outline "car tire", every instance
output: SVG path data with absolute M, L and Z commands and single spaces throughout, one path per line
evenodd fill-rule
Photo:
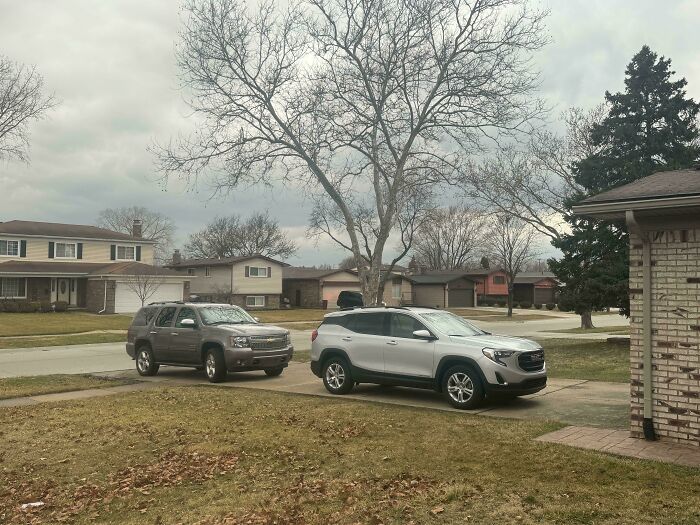
M 454 407 L 460 409 L 472 409 L 476 408 L 483 402 L 484 396 L 484 391 L 482 383 L 479 376 L 473 368 L 463 365 L 457 365 L 448 369 L 443 376 L 442 383 L 442 391 L 449 403 Z
M 323 384 L 330 393 L 340 395 L 349 393 L 355 384 L 351 374 L 349 365 L 346 360 L 341 357 L 332 357 L 325 361 L 322 371 Z
M 153 376 L 159 371 L 159 364 L 156 363 L 152 349 L 147 345 L 142 345 L 137 350 L 135 359 L 137 372 L 142 376 Z
M 204 368 L 208 381 L 212 383 L 218 383 L 224 381 L 227 375 L 227 371 L 225 362 L 222 351 L 217 348 L 210 348 L 205 352 L 204 361 Z
M 281 375 L 284 369 L 283 367 L 277 367 L 275 368 L 268 368 L 264 370 L 265 374 L 270 377 L 275 377 Z

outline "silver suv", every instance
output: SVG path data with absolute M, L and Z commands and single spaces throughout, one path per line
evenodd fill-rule
M 292 358 L 293 352 L 289 331 L 279 327 L 261 324 L 240 307 L 223 304 L 170 302 L 153 304 L 141 308 L 134 318 L 128 331 L 126 347 L 127 354 L 136 361 L 136 367 L 139 374 L 145 376 L 155 375 L 161 364 L 192 367 L 204 370 L 210 382 L 222 382 L 229 371 L 241 371 L 264 370 L 268 376 L 279 376 Z
M 514 396 L 531 394 L 545 388 L 547 380 L 543 349 L 537 343 L 526 339 L 492 335 L 474 326 L 463 318 L 446 311 L 415 307 L 359 308 L 327 314 L 318 329 L 312 333 L 311 370 L 316 376 L 322 378 L 326 389 L 333 394 L 346 394 L 358 383 L 372 383 L 433 389 L 443 393 L 450 404 L 459 409 L 474 409 L 488 396 L 499 394 Z

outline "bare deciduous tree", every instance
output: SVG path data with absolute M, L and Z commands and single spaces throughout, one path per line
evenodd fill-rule
M 512 316 L 514 280 L 517 276 L 536 255 L 534 251 L 534 243 L 537 231 L 525 221 L 515 217 L 506 216 L 504 217 L 496 217 L 487 239 L 487 246 L 490 253 L 490 259 L 496 267 L 501 268 L 506 275 L 506 282 L 508 289 L 508 317 Z
M 161 265 L 168 263 L 173 249 L 173 243 L 175 231 L 175 225 L 172 219 L 158 212 L 152 211 L 144 207 L 135 206 L 131 207 L 109 208 L 101 211 L 97 220 L 98 226 L 122 233 L 131 234 L 134 220 L 137 219 L 142 221 L 142 237 L 155 241 L 154 250 L 154 260 L 156 264 Z
M 434 270 L 443 270 L 464 269 L 472 262 L 476 251 L 483 246 L 485 234 L 485 223 L 483 215 L 473 210 L 453 206 L 434 210 L 423 223 L 416 234 L 413 246 L 413 251 L 418 265 Z
M 531 11 L 524 0 L 483 0 L 446 2 L 417 0 L 312 0 L 283 7 L 271 0 L 252 6 L 242 0 L 188 0 L 185 4 L 186 16 L 178 58 L 194 112 L 203 119 L 198 135 L 155 150 L 164 176 L 176 174 L 192 182 L 205 170 L 221 174 L 213 180 L 217 188 L 228 189 L 247 183 L 271 182 L 276 174 L 325 193 L 327 214 L 341 219 L 348 248 L 359 262 L 367 252 L 360 219 L 372 214 L 371 256 L 358 270 L 367 304 L 381 301 L 380 270 L 385 248 L 400 219 L 399 203 L 416 190 L 454 177 L 464 158 L 480 148 L 483 137 L 519 129 L 542 109 L 531 96 L 538 79 L 531 69 L 530 53 L 543 45 L 542 28 L 544 13 Z
M 341 269 L 352 269 L 356 267 L 356 264 L 354 256 L 350 255 L 342 259 L 338 264 L 338 268 Z
M 13 158 L 27 163 L 29 156 L 29 126 L 32 122 L 43 119 L 48 111 L 58 103 L 52 95 L 45 95 L 44 90 L 44 80 L 35 68 L 16 63 L 7 58 L 0 55 L 0 160 Z
M 267 213 L 259 213 L 253 215 L 244 221 L 235 215 L 217 218 L 202 230 L 191 235 L 185 247 L 188 256 L 198 258 L 229 257 L 238 256 L 263 255 L 268 257 L 284 259 L 293 255 L 297 248 L 294 242 L 289 239 L 276 220 L 270 218 Z
M 598 149 L 592 144 L 590 131 L 594 124 L 600 122 L 606 114 L 606 106 L 602 104 L 587 112 L 577 108 L 572 108 L 562 114 L 562 119 L 566 129 L 565 137 L 561 137 L 548 130 L 539 130 L 533 133 L 524 149 L 513 145 L 501 148 L 490 158 L 479 164 L 470 166 L 466 171 L 463 180 L 468 194 L 479 201 L 483 206 L 496 210 L 524 221 L 551 239 L 558 239 L 565 225 L 563 216 L 566 212 L 566 201 L 582 189 L 575 182 L 571 168 L 575 162 L 588 157 Z
M 127 277 L 126 276 L 124 281 L 126 285 L 139 298 L 142 307 L 156 293 L 165 282 L 165 278 L 160 275 L 156 275 L 139 269 L 134 270 L 134 274 Z

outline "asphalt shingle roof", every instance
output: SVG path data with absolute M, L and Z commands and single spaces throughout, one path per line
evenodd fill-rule
M 0 274 L 12 273 L 17 274 L 65 274 L 86 276 L 95 275 L 112 275 L 119 276 L 148 275 L 183 277 L 183 274 L 175 271 L 138 262 L 95 263 L 79 262 L 51 262 L 14 260 L 0 263 Z
M 142 242 L 152 242 L 152 240 L 134 237 L 130 235 L 94 226 L 43 222 L 12 220 L 13 221 L 0 222 L 0 234 L 6 234 L 74 238 L 114 240 L 120 240 Z
M 622 186 L 607 191 L 583 200 L 580 204 L 590 204 L 634 200 L 654 199 L 666 197 L 674 197 L 694 195 L 700 195 L 700 169 L 685 169 L 659 172 Z

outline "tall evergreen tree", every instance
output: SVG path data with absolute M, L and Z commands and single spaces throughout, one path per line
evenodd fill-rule
M 585 192 L 571 204 L 591 195 L 628 183 L 661 170 L 672 170 L 691 166 L 700 154 L 698 119 L 700 104 L 686 97 L 686 79 L 672 80 L 671 60 L 660 57 L 645 46 L 633 58 L 626 70 L 625 91 L 614 94 L 607 92 L 605 96 L 610 111 L 600 124 L 592 125 L 591 140 L 600 151 L 573 166 L 576 181 Z M 625 315 L 629 313 L 628 286 L 628 237 L 624 223 L 595 222 L 570 216 L 565 217 L 572 228 L 571 233 L 552 243 L 564 253 L 560 260 L 550 260 L 550 267 L 557 277 L 566 286 L 561 298 L 581 315 L 581 327 L 592 328 L 591 311 L 607 306 L 618 306 Z

